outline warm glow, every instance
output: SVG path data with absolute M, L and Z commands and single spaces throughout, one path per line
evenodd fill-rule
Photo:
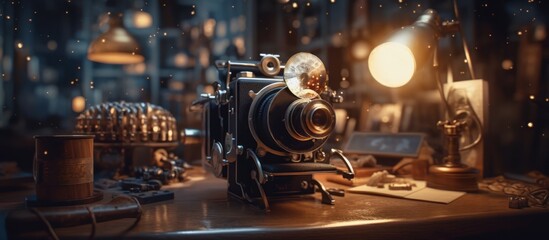
M 509 59 L 506 59 L 502 61 L 501 65 L 502 69 L 506 70 L 510 70 L 513 69 L 513 61 Z
M 413 53 L 409 48 L 402 44 L 394 42 L 388 42 L 376 47 L 371 53 L 368 62 L 370 71 L 373 77 L 381 84 L 388 87 L 399 87 L 404 85 L 409 82 L 413 75 L 415 70 L 416 64 Z
M 216 23 L 215 19 L 209 19 L 205 21 L 203 26 L 204 34 L 206 37 L 211 38 L 214 34 L 215 27 Z
M 246 47 L 244 38 L 242 37 L 237 37 L 233 40 L 233 44 L 236 46 L 238 54 L 243 55 L 244 55 L 246 51 Z
M 78 113 L 84 111 L 85 107 L 85 98 L 82 96 L 76 96 L 78 97 L 74 97 L 72 101 L 72 107 L 73 111 Z
M 185 67 L 189 65 L 189 57 L 184 53 L 177 53 L 174 57 L 174 65 L 178 67 Z
M 134 64 L 139 63 L 144 61 L 144 57 L 142 55 L 125 53 L 112 52 L 110 53 L 92 53 L 88 54 L 88 59 L 92 61 L 110 64 Z
M 368 56 L 369 51 L 370 49 L 367 42 L 363 41 L 358 41 L 354 43 L 351 48 L 352 54 L 355 59 L 362 60 L 366 59 Z
M 151 26 L 153 21 L 151 14 L 150 14 L 146 12 L 136 11 L 133 16 L 133 25 L 137 28 L 147 28 Z
M 110 28 L 104 33 L 99 36 L 93 41 L 91 43 L 88 49 L 88 59 L 92 61 L 108 64 L 136 64 L 144 61 L 144 57 L 140 52 L 139 44 L 129 32 L 116 21 L 121 21 L 116 19 L 110 19 Z
M 124 70 L 128 73 L 135 74 L 143 74 L 146 72 L 147 66 L 144 62 L 140 62 L 140 63 L 133 64 L 129 64 L 124 66 Z

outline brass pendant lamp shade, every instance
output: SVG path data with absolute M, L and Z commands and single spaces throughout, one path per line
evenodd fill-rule
M 144 61 L 144 57 L 141 53 L 139 45 L 135 39 L 123 26 L 121 16 L 111 16 L 109 20 L 109 29 L 104 33 L 99 36 L 90 44 L 87 57 L 91 61 L 109 64 L 132 64 L 139 63 Z

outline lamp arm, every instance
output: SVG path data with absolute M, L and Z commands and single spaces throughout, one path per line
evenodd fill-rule
M 457 26 L 459 33 L 461 37 L 464 50 L 464 53 L 467 60 L 468 66 L 469 71 L 472 79 L 476 79 L 476 75 L 473 66 L 471 59 L 469 48 L 466 40 L 464 36 L 463 31 L 461 25 L 461 21 L 457 4 L 457 0 L 453 0 L 454 16 L 455 14 L 456 19 L 458 22 L 458 26 Z

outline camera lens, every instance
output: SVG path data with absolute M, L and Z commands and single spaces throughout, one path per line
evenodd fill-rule
M 318 99 L 312 100 L 304 99 L 300 99 L 291 104 L 287 110 L 286 115 L 286 127 L 289 133 L 295 138 L 302 141 L 313 139 L 321 139 L 327 137 L 332 131 L 335 124 L 334 119 L 335 114 L 332 108 L 324 100 Z
M 320 108 L 312 111 L 311 122 L 314 129 L 323 130 L 327 128 L 328 128 L 330 121 L 330 116 L 331 118 L 329 111 L 326 109 Z
M 258 146 L 270 153 L 281 156 L 285 156 L 289 153 L 296 153 L 300 154 L 314 151 L 320 148 L 328 140 L 328 136 L 332 133 L 335 125 L 335 113 L 330 103 L 318 97 L 312 98 L 298 98 L 286 87 L 284 83 L 273 83 L 263 88 L 257 93 L 250 106 L 248 113 L 248 125 L 252 136 Z

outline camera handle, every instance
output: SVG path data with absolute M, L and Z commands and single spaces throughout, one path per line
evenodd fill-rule
M 331 161 L 334 155 L 337 155 L 343 162 L 347 168 L 349 170 L 346 172 L 344 171 L 339 169 L 337 170 L 338 174 L 340 174 L 345 178 L 349 180 L 353 179 L 355 175 L 354 169 L 353 168 L 350 162 L 347 158 L 343 153 L 342 150 L 341 150 L 333 148 L 331 150 L 331 154 L 329 159 L 331 163 Z
M 321 193 L 322 197 L 322 203 L 332 205 L 336 204 L 335 203 L 335 199 L 333 199 L 331 195 L 328 191 L 324 186 L 324 185 L 317 180 L 313 178 L 310 182 L 318 188 L 317 190 Z
M 247 156 L 252 159 L 257 171 L 257 176 L 253 175 L 252 174 L 252 178 L 256 179 L 260 184 L 263 184 L 267 182 L 266 176 L 263 171 L 261 164 L 258 157 L 257 156 L 251 149 L 247 149 Z
M 251 171 L 251 177 L 254 182 L 255 182 L 261 196 L 264 206 L 264 208 L 266 212 L 270 212 L 270 208 L 269 203 L 267 199 L 267 197 L 261 185 L 265 183 L 267 181 L 266 176 L 263 171 L 261 164 L 258 157 L 257 156 L 251 149 L 247 149 L 247 157 L 252 159 L 253 162 L 256 168 Z

